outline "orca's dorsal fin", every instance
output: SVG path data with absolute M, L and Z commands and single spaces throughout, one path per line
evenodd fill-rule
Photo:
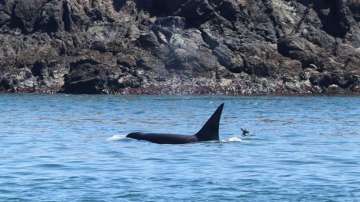
M 220 120 L 224 105 L 224 103 L 220 105 L 214 113 L 208 120 L 198 133 L 195 134 L 199 141 L 220 140 L 219 139 L 219 126 Z

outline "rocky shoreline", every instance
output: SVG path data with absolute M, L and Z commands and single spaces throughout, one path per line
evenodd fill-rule
M 55 0 L 1 0 L 0 5 L 0 92 L 95 94 L 143 94 L 176 95 L 314 95 L 330 94 L 360 95 L 360 0 L 262 0 L 258 1 L 242 0 Z

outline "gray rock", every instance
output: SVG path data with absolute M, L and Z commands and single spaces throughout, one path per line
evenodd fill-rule
M 360 93 L 360 4 L 356 1 L 328 0 L 268 0 L 260 1 L 238 0 L 172 0 L 98 0 L 94 1 L 44 0 L 1 0 L 0 5 L 0 91 L 9 92 L 80 93 L 161 94 L 225 94 L 229 95 L 276 94 L 312 94 L 327 93 L 331 94 Z

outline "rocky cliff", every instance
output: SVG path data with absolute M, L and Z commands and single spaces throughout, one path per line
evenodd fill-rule
M 360 93 L 360 0 L 164 0 L 0 0 L 0 92 L 85 93 L 156 94 L 227 94 L 231 95 L 284 94 Z

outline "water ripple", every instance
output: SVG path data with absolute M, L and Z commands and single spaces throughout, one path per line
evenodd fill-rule
M 357 201 L 360 197 L 360 174 L 359 170 L 360 116 L 360 98 L 356 97 L 182 97 L 123 96 L 57 95 L 52 96 L 30 95 L 10 95 L 2 94 L 0 101 L 0 201 Z M 133 131 L 154 132 L 169 132 L 190 135 L 197 131 L 216 107 L 222 102 L 226 102 L 221 126 L 221 141 L 182 145 L 158 145 L 126 138 L 126 134 Z M 241 137 L 241 128 L 248 128 L 254 136 Z

